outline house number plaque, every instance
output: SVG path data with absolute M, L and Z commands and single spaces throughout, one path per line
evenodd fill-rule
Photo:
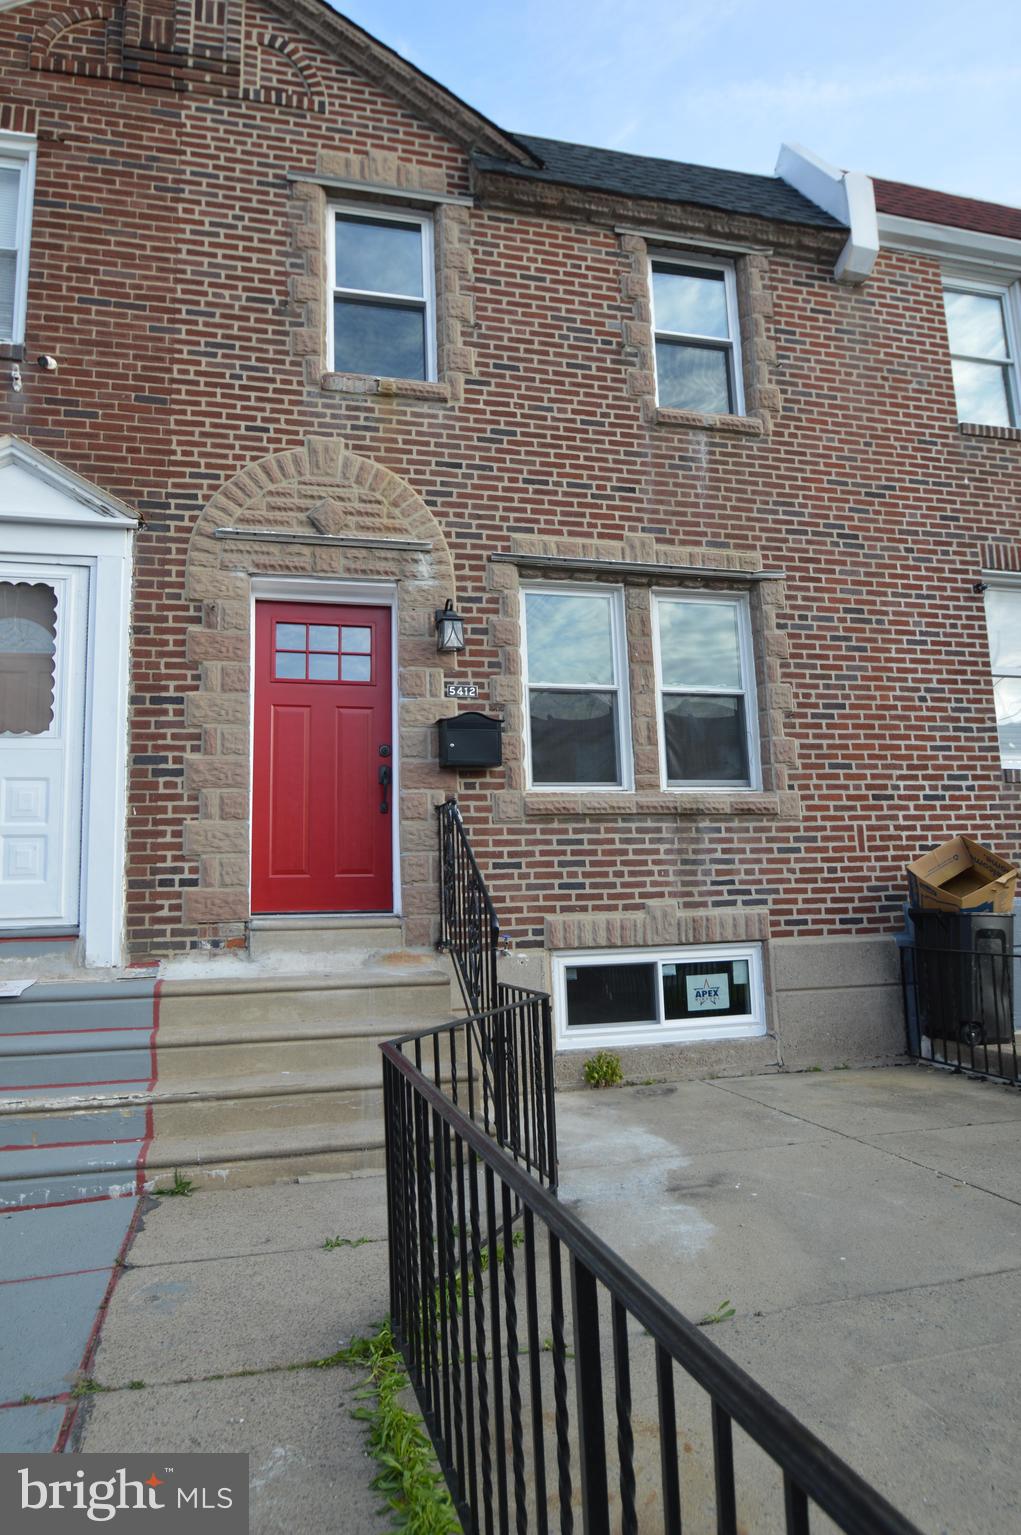
M 479 695 L 479 685 L 471 682 L 459 682 L 447 681 L 444 685 L 444 694 L 445 698 L 462 699 L 477 699 Z

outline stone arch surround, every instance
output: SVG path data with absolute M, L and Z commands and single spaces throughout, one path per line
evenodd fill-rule
M 444 671 L 432 630 L 434 610 L 456 594 L 452 561 L 440 524 L 414 489 L 390 470 L 349 451 L 338 437 L 309 437 L 301 448 L 267 457 L 246 467 L 215 494 L 193 528 L 187 556 L 185 593 L 202 617 L 187 633 L 187 654 L 199 672 L 199 687 L 187 697 L 187 723 L 201 733 L 201 750 L 185 760 L 185 783 L 198 802 L 198 816 L 184 828 L 185 853 L 199 862 L 199 885 L 185 892 L 185 916 L 208 937 L 224 939 L 240 935 L 249 916 L 250 802 L 251 597 L 253 576 L 396 581 L 398 593 L 398 717 L 400 777 L 399 799 L 402 903 L 408 943 L 432 943 L 438 915 L 435 810 L 446 788 L 437 768 L 435 719 L 457 707 L 443 700 Z

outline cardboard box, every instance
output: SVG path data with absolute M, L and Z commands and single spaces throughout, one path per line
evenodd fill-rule
M 925 910 L 955 911 L 985 909 L 998 914 L 1010 914 L 1013 909 L 1018 869 L 968 836 L 956 836 L 907 866 L 911 906 Z

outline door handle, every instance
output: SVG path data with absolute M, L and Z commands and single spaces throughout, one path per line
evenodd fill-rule
M 382 787 L 382 799 L 380 805 L 380 813 L 387 814 L 389 810 L 388 790 L 392 781 L 391 767 L 383 765 L 379 767 L 378 778 L 379 783 Z

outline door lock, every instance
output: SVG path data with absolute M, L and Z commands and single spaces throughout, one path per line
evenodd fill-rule
M 391 767 L 383 765 L 379 767 L 378 781 L 382 788 L 382 799 L 380 805 L 380 814 L 387 814 L 389 810 L 388 790 L 392 781 Z

